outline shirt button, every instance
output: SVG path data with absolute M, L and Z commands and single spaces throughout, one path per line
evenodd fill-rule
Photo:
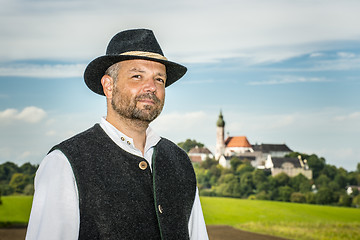
M 123 137 L 120 138 L 122 139 L 120 140 L 125 141 L 125 138 Z
M 161 205 L 159 203 L 158 208 L 159 212 L 162 214 L 163 213 L 163 209 Z
M 142 161 L 139 163 L 139 167 L 141 170 L 145 170 L 146 169 L 148 164 L 147 163 L 146 161 Z
M 126 142 L 128 143 L 126 144 L 131 145 L 131 142 L 129 141 Z

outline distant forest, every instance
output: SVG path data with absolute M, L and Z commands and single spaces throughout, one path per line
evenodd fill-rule
M 293 152 L 287 157 L 296 157 L 301 154 L 302 159 L 306 159 L 309 166 L 313 173 L 313 179 L 309 179 L 301 174 L 294 177 L 290 177 L 284 173 L 272 176 L 270 171 L 261 169 L 255 169 L 247 159 L 242 161 L 235 157 L 230 160 L 231 169 L 224 168 L 214 159 L 209 158 L 199 164 L 194 164 L 200 195 L 207 196 L 216 196 L 280 201 L 302 203 L 343 206 L 352 207 L 360 207 L 360 197 L 359 193 L 360 179 L 360 162 L 357 166 L 357 170 L 353 172 L 349 172 L 342 168 L 338 168 L 332 165 L 326 164 L 325 159 L 314 155 L 309 155 Z M 346 192 L 350 186 L 351 193 Z
M 26 163 L 19 167 L 19 166 L 14 163 L 10 162 L 5 163 L 0 165 L 0 195 L 11 195 L 15 194 L 32 195 L 34 192 L 34 183 L 33 185 L 35 175 L 38 165 L 33 165 L 29 163 Z
M 302 159 L 306 159 L 309 166 L 313 173 L 313 179 L 310 180 L 301 174 L 294 177 L 290 177 L 283 173 L 273 177 L 269 171 L 255 168 L 251 166 L 250 161 L 234 158 L 230 160 L 231 165 L 230 169 L 222 168 L 215 159 L 207 159 L 200 163 L 194 163 L 194 167 L 197 178 L 200 195 L 205 196 L 216 196 L 242 198 L 291 202 L 342 206 L 353 207 L 360 207 L 360 196 L 359 192 L 360 180 L 360 163 L 357 164 L 357 170 L 349 172 L 343 168 L 338 168 L 332 165 L 326 164 L 325 158 L 320 158 L 314 154 L 310 155 L 294 152 L 288 157 L 296 157 L 301 154 Z M 0 165 L 0 204 L 1 202 L 1 195 L 32 195 L 34 192 L 34 178 L 38 165 L 34 165 L 27 163 L 19 166 L 11 162 L 7 162 Z M 188 151 L 192 146 L 182 146 Z M 347 192 L 350 186 L 351 192 Z M 185 143 L 179 143 L 180 146 Z

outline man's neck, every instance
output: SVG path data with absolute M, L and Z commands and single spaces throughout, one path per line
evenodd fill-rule
M 124 117 L 117 115 L 118 116 L 107 115 L 106 120 L 122 133 L 133 139 L 135 147 L 141 151 L 144 156 L 144 150 L 146 142 L 146 131 L 150 123 L 139 120 L 124 118 Z

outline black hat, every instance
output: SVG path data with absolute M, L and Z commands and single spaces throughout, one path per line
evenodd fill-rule
M 84 72 L 84 79 L 87 86 L 94 92 L 101 95 L 104 95 L 102 86 L 100 81 L 108 68 L 115 63 L 126 60 L 135 59 L 141 59 L 159 62 L 165 65 L 166 67 L 167 78 L 165 86 L 166 87 L 170 85 L 182 77 L 187 72 L 187 68 L 179 64 L 167 60 L 162 51 L 152 31 L 147 29 L 136 29 L 132 30 L 128 30 L 117 33 L 110 41 L 107 48 L 106 55 L 98 57 L 89 63 Z

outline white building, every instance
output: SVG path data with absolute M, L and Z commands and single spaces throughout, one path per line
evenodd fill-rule
M 275 176 L 281 173 L 286 173 L 289 177 L 293 177 L 299 175 L 297 174 L 301 174 L 303 175 L 309 179 L 312 179 L 312 170 L 308 168 L 307 162 L 306 160 L 302 160 L 300 155 L 298 158 L 282 157 L 281 158 L 277 157 L 273 157 L 269 154 L 267 160 L 265 164 L 265 168 L 271 170 L 272 176 Z
M 298 175 L 300 173 L 311 180 L 312 176 L 312 170 L 310 170 L 305 160 L 294 158 L 289 158 L 284 156 L 293 152 L 286 144 L 259 144 L 251 145 L 246 136 L 230 136 L 225 139 L 224 140 L 225 122 L 221 111 L 217 120 L 216 141 L 216 149 L 215 158 L 218 160 L 220 165 L 226 168 L 230 168 L 230 161 L 234 156 L 242 160 L 249 160 L 252 166 L 261 169 L 270 169 L 273 176 L 274 176 L 284 171 L 290 177 Z
M 207 159 L 208 158 L 212 158 L 214 157 L 210 150 L 208 148 L 204 147 L 200 147 L 196 146 L 196 147 L 191 149 L 188 154 L 192 162 L 201 162 Z

